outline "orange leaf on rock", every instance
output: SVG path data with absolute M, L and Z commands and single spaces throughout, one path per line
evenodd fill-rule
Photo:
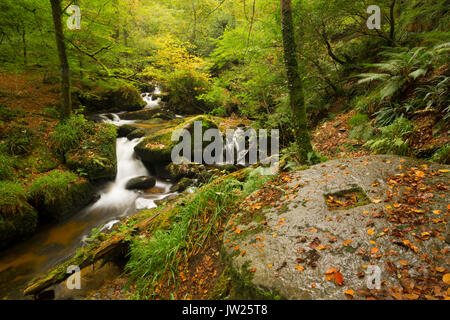
M 327 275 L 333 274 L 339 271 L 335 268 L 331 268 L 329 269 L 324 273 Z
M 334 274 L 334 279 L 336 283 L 337 284 L 341 286 L 343 285 L 343 280 L 344 282 L 343 276 L 339 271 Z
M 450 285 L 450 273 L 448 273 L 444 275 L 442 279 L 444 283 L 447 283 L 445 284 Z
M 354 290 L 350 289 L 348 291 L 347 289 L 344 293 L 349 296 L 353 297 L 354 295 Z

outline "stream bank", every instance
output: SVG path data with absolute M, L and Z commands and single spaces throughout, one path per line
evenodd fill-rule
M 172 184 L 165 179 L 153 178 L 154 182 L 153 187 L 142 190 L 130 190 L 126 189 L 128 180 L 138 177 L 152 177 L 152 175 L 135 154 L 134 147 L 140 142 L 141 138 L 129 140 L 125 138 L 117 138 L 112 149 L 106 152 L 113 152 L 112 157 L 105 153 L 108 159 L 113 158 L 114 181 L 101 182 L 95 186 L 95 192 L 97 196 L 94 202 L 72 215 L 60 218 L 59 221 L 42 224 L 30 238 L 10 246 L 0 253 L 0 297 L 7 299 L 24 299 L 23 292 L 26 285 L 31 279 L 64 262 L 72 257 L 78 248 L 88 245 L 90 237 L 94 234 L 108 232 L 116 224 L 127 217 L 145 209 L 156 207 L 155 202 L 171 194 L 170 189 Z M 111 174 L 104 174 L 106 168 L 104 163 L 98 166 L 99 169 L 90 170 L 93 163 L 92 159 L 84 159 L 69 150 L 62 153 L 68 162 L 72 163 L 74 170 L 97 178 L 107 177 Z M 111 114 L 111 120 L 103 115 L 99 115 L 103 122 L 118 126 L 123 124 L 118 114 Z M 152 98 L 152 94 L 145 94 L 146 100 L 146 108 L 156 107 L 160 100 Z M 94 146 L 104 148 L 109 145 L 100 143 Z M 128 120 L 127 125 L 135 125 L 136 121 Z

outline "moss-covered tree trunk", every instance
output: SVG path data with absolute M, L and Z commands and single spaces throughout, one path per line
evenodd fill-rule
M 51 5 L 52 9 L 52 14 L 55 31 L 56 42 L 57 46 L 59 59 L 60 63 L 60 67 L 62 79 L 61 80 L 61 106 L 59 111 L 61 120 L 68 118 L 71 114 L 72 110 L 71 104 L 70 83 L 70 74 L 69 65 L 66 52 L 66 48 L 64 40 L 63 30 L 62 23 L 62 17 L 61 0 L 50 0 Z
M 302 161 L 306 162 L 308 158 L 308 153 L 311 153 L 313 150 L 307 125 L 307 119 L 303 88 L 303 83 L 299 73 L 298 63 L 296 53 L 296 44 L 295 40 L 292 13 L 292 7 L 291 0 L 281 0 L 281 17 L 283 40 L 285 62 L 290 100 L 290 105 L 293 116 L 293 123 L 296 141 L 299 149 L 298 151 Z

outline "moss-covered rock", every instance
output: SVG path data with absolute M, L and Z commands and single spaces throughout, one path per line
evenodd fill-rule
M 199 176 L 202 172 L 207 172 L 204 165 L 194 164 L 196 163 L 190 163 L 182 164 L 178 165 L 173 163 L 168 164 L 165 168 L 167 172 L 167 176 L 173 181 L 178 181 L 182 178 L 186 177 L 187 178 L 195 178 Z
M 113 125 L 103 124 L 96 124 L 91 134 L 85 133 L 77 145 L 69 149 L 65 154 L 66 165 L 72 170 L 92 180 L 107 179 L 114 178 L 117 172 L 116 145 L 116 138 L 117 136 L 116 129 Z
M 175 114 L 168 109 L 162 106 L 158 106 L 150 109 L 146 109 L 132 112 L 128 112 L 123 114 L 121 114 L 121 119 L 126 120 L 148 120 L 153 118 L 156 117 L 167 120 L 171 120 L 175 118 Z
M 130 85 L 123 84 L 116 88 L 98 88 L 94 90 L 86 92 L 78 91 L 78 100 L 86 107 L 88 112 L 97 112 L 103 110 L 110 110 L 133 111 L 142 109 L 146 104 L 136 88 Z
M 132 140 L 144 137 L 146 134 L 145 130 L 141 129 L 135 129 L 135 130 L 128 134 L 127 137 L 128 140 Z
M 126 124 L 117 128 L 117 137 L 122 138 L 120 137 L 125 137 L 129 134 L 135 130 L 137 128 L 131 125 Z
M 87 180 L 78 176 L 72 172 L 55 170 L 36 179 L 30 187 L 29 194 L 30 200 L 38 210 L 42 217 L 59 220 L 79 210 L 88 204 L 92 200 L 94 195 L 92 184 Z
M 184 191 L 192 185 L 193 185 L 193 180 L 188 178 L 182 178 L 179 182 L 170 188 L 170 191 L 173 192 L 182 192 Z
M 18 240 L 26 236 L 31 234 L 35 231 L 38 221 L 38 216 L 36 211 L 27 201 L 27 195 L 25 190 L 21 185 L 12 182 L 0 181 L 0 248 L 3 248 L 13 241 Z
M 204 115 L 188 118 L 181 124 L 169 128 L 165 128 L 153 134 L 148 136 L 134 148 L 136 152 L 144 162 L 151 163 L 167 163 L 171 162 L 171 155 L 172 149 L 179 143 L 176 141 L 172 141 L 172 135 L 176 130 L 185 129 L 191 133 L 191 149 L 193 149 L 193 143 L 194 123 L 199 120 L 202 124 L 202 130 L 203 134 L 207 130 L 213 128 L 217 128 L 217 125 L 208 117 Z M 203 147 L 207 145 L 206 143 Z

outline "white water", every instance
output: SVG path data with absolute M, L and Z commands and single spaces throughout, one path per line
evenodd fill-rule
M 153 93 L 142 93 L 141 96 L 142 98 L 147 104 L 145 108 L 151 108 L 155 107 L 159 105 L 162 99 L 154 97 L 154 95 L 159 95 L 161 92 L 159 87 L 155 87 L 155 89 Z
M 143 138 L 130 141 L 126 138 L 118 138 L 116 144 L 117 168 L 117 174 L 114 182 L 107 183 L 100 191 L 100 199 L 89 208 L 87 209 L 88 213 L 98 211 L 111 210 L 118 214 L 114 219 L 105 224 L 103 228 L 110 229 L 115 223 L 120 222 L 116 218 L 130 215 L 141 210 L 148 209 L 156 207 L 155 201 L 167 197 L 170 193 L 171 184 L 157 179 L 155 187 L 156 193 L 144 193 L 143 191 L 129 190 L 125 188 L 127 183 L 130 179 L 142 176 L 150 176 L 150 174 L 145 166 L 137 157 L 133 149 Z M 112 114 L 101 114 L 100 116 L 104 123 L 109 123 L 118 126 L 126 124 L 135 124 L 136 120 L 124 120 L 120 119 L 120 114 Z M 161 94 L 160 90 L 157 86 L 153 93 L 144 93 L 141 95 L 143 99 L 147 104 L 146 108 L 151 108 L 159 105 L 161 99 L 157 98 L 153 98 L 153 94 Z
M 113 124 L 117 126 L 121 126 L 127 124 L 132 125 L 130 124 L 134 124 L 137 122 L 134 120 L 121 120 L 119 114 L 109 113 L 107 114 L 100 114 L 98 115 L 102 118 L 102 122 L 104 123 Z
M 101 193 L 101 198 L 93 205 L 93 209 L 108 207 L 113 207 L 117 208 L 128 207 L 132 205 L 138 196 L 135 191 L 126 190 L 125 186 L 130 179 L 141 176 L 151 176 L 141 161 L 137 159 L 133 149 L 142 139 L 137 139 L 130 141 L 126 138 L 118 138 L 116 144 L 117 166 L 117 173 L 115 181 L 107 185 L 105 189 Z

